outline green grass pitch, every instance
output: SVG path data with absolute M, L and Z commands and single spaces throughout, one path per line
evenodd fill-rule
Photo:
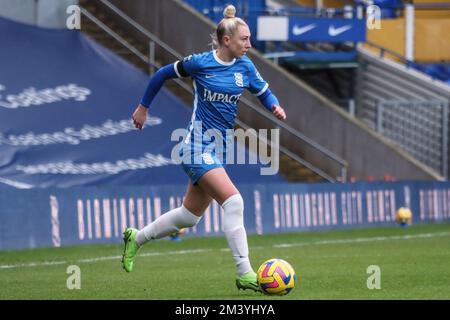
M 234 285 L 235 269 L 232 257 L 224 237 L 212 237 L 204 238 L 184 237 L 181 242 L 173 242 L 163 239 L 148 244 L 142 248 L 135 262 L 135 270 L 128 274 L 121 268 L 120 259 L 123 244 L 81 246 L 0 252 L 0 299 L 154 299 L 175 300 L 179 299 L 226 300 L 239 300 L 266 299 L 270 300 L 335 299 L 450 299 L 450 224 L 412 225 L 406 228 L 392 227 L 266 235 L 249 235 L 250 256 L 255 271 L 264 260 L 275 257 L 284 259 L 291 263 L 297 274 L 297 286 L 288 296 L 265 296 L 248 290 L 239 292 Z M 81 289 L 67 289 L 67 281 L 71 274 L 66 273 L 69 265 L 78 265 L 81 273 Z M 380 267 L 380 289 L 368 289 L 367 282 L 372 273 L 368 273 L 368 267 L 373 265 Z

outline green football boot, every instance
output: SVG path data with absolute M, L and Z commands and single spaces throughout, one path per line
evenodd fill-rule
M 256 292 L 262 292 L 259 287 L 257 281 L 257 276 L 255 272 L 254 271 L 250 271 L 245 274 L 239 277 L 239 275 L 236 280 L 236 285 L 238 289 L 244 289 L 242 290 L 250 289 L 255 291 Z
M 130 272 L 133 270 L 133 266 L 134 260 L 138 251 L 139 247 L 135 239 L 137 234 L 138 230 L 133 228 L 128 228 L 124 231 L 123 235 L 124 245 L 124 250 L 122 258 L 122 265 L 125 271 Z

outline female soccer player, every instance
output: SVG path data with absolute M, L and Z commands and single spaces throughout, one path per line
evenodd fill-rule
M 249 261 L 249 253 L 243 216 L 244 206 L 241 195 L 226 173 L 223 163 L 213 150 L 206 148 L 212 140 L 207 141 L 195 139 L 196 134 L 202 136 L 207 130 L 214 129 L 225 138 L 226 130 L 233 129 L 236 115 L 239 98 L 245 88 L 257 96 L 263 105 L 267 108 L 280 120 L 284 120 L 286 116 L 277 99 L 268 88 L 268 84 L 262 78 L 246 54 L 251 47 L 249 26 L 240 18 L 235 17 L 235 7 L 231 5 L 224 10 L 224 19 L 218 24 L 213 40 L 216 49 L 212 51 L 193 55 L 161 68 L 151 77 L 143 98 L 131 117 L 136 128 L 142 129 L 146 120 L 150 104 L 166 80 L 181 77 L 192 77 L 195 96 L 192 116 L 189 126 L 189 133 L 181 144 L 180 152 L 183 168 L 190 179 L 182 206 L 167 212 L 141 230 L 127 228 L 124 232 L 124 251 L 122 259 L 123 268 L 128 272 L 132 272 L 134 259 L 140 247 L 148 241 L 165 237 L 181 229 L 196 226 L 212 199 L 216 200 L 224 210 L 223 228 L 237 267 L 237 275 L 236 284 L 239 289 L 259 291 L 255 273 Z

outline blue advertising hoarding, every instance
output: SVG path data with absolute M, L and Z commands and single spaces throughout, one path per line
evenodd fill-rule
M 413 213 L 412 224 L 450 221 L 450 182 L 377 183 L 371 182 L 339 184 L 326 183 L 312 184 L 243 184 L 237 185 L 245 201 L 245 224 L 248 234 L 262 234 L 286 232 L 293 232 L 396 225 L 395 218 L 396 211 L 401 207 L 409 207 Z M 142 228 L 165 212 L 181 205 L 186 185 L 165 185 L 165 186 L 107 187 L 91 187 L 64 189 L 5 190 L 0 193 L 0 250 L 99 243 L 121 243 L 121 234 L 127 226 Z M 198 225 L 188 230 L 187 236 L 222 236 L 223 210 L 216 202 L 212 202 Z

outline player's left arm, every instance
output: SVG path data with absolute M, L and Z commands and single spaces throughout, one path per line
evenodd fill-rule
M 286 118 L 286 114 L 283 108 L 281 107 L 279 102 L 276 96 L 267 88 L 265 92 L 262 94 L 258 96 L 258 98 L 263 105 L 270 111 L 280 120 L 285 120 Z
M 250 92 L 254 94 L 260 101 L 262 105 L 276 116 L 280 120 L 286 120 L 286 114 L 284 110 L 281 106 L 276 96 L 270 91 L 268 83 L 264 80 L 256 69 L 252 62 L 249 64 L 250 70 L 250 79 L 248 88 Z

